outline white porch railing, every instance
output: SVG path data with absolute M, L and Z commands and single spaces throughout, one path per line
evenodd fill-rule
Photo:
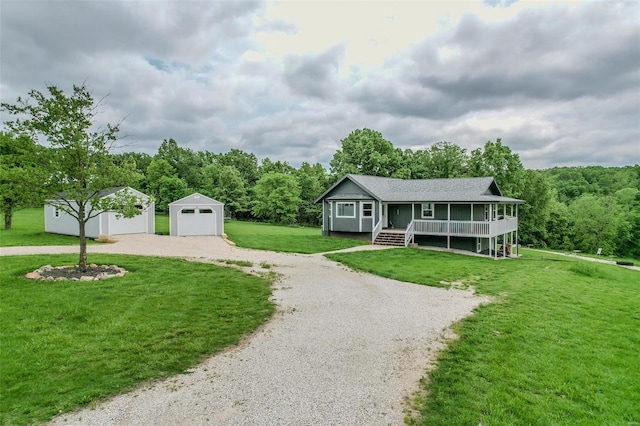
M 515 217 L 507 217 L 505 218 L 489 222 L 481 221 L 458 221 L 436 220 L 413 220 L 410 225 L 412 228 L 412 235 L 440 235 L 478 237 L 493 237 L 517 230 L 519 220 Z
M 373 243 L 382 229 L 382 220 L 380 219 L 375 226 L 372 232 L 372 243 Z
M 406 231 L 405 232 L 405 244 L 404 242 L 405 247 L 407 247 L 409 243 L 413 241 L 415 226 L 415 220 L 412 220 L 407 227 Z

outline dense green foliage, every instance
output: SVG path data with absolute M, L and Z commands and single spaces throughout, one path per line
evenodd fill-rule
M 125 277 L 92 282 L 57 281 L 50 282 L 26 280 L 23 275 L 45 264 L 63 265 L 75 262 L 70 255 L 3 257 L 0 272 L 0 327 L 2 331 L 2 349 L 0 353 L 0 424 L 32 424 L 46 420 L 55 415 L 127 390 L 145 381 L 182 372 L 198 363 L 204 358 L 238 342 L 242 336 L 253 331 L 273 314 L 274 308 L 270 300 L 270 281 L 233 269 L 169 258 L 95 255 L 95 262 L 122 266 L 130 272 Z
M 13 133 L 7 132 L 0 132 L 0 211 L 4 217 L 4 230 L 11 230 L 13 213 L 19 209 L 42 203 L 45 195 L 42 184 L 44 180 L 42 164 L 45 160 L 45 152 L 40 145 L 36 144 L 33 139 L 24 134 L 17 136 Z
M 134 188 L 155 197 L 157 212 L 168 212 L 168 203 L 194 192 L 199 192 L 225 204 L 225 216 L 237 219 L 320 226 L 322 207 L 314 201 L 345 173 L 361 173 L 382 176 L 417 179 L 493 176 L 505 196 L 521 199 L 527 202 L 519 208 L 519 242 L 540 247 L 595 253 L 600 247 L 603 254 L 640 258 L 640 166 L 614 167 L 565 167 L 546 170 L 525 170 L 518 155 L 499 139 L 488 141 L 481 147 L 470 152 L 450 142 L 443 141 L 421 149 L 401 151 L 374 129 L 357 129 L 343 139 L 330 164 L 330 173 L 320 164 L 304 163 L 297 169 L 285 161 L 259 160 L 254 154 L 235 149 L 225 153 L 198 152 L 182 147 L 173 139 L 163 140 L 155 156 L 137 153 L 125 153 L 112 156 L 116 165 L 135 169 L 139 178 Z
M 424 384 L 427 395 L 421 402 L 421 424 L 458 425 L 553 424 L 635 424 L 640 421 L 640 382 L 637 367 L 637 359 L 640 342 L 637 300 L 640 273 L 612 265 L 604 265 L 578 260 L 565 261 L 524 249 L 522 259 L 496 262 L 488 259 L 415 249 L 390 250 L 326 255 L 357 269 L 400 280 L 435 286 L 444 286 L 456 281 L 474 287 L 478 293 L 494 297 L 493 302 L 482 306 L 455 327 L 458 337 L 440 356 L 436 369 L 429 373 L 429 382 Z

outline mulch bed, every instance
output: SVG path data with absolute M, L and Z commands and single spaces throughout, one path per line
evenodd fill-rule
M 124 276 L 128 271 L 115 265 L 100 265 L 92 264 L 88 266 L 86 271 L 82 271 L 77 265 L 71 266 L 52 267 L 51 265 L 46 265 L 36 270 L 25 275 L 26 278 L 35 280 L 56 281 L 66 280 L 77 281 L 90 281 L 106 279 L 116 277 Z

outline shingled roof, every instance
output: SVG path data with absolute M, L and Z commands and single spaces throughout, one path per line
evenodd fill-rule
M 346 179 L 350 180 L 377 200 L 385 202 L 455 202 L 524 203 L 524 201 L 503 196 L 493 177 L 436 179 L 400 179 L 363 175 L 347 174 L 316 200 L 318 202 L 325 198 L 329 200 L 336 199 L 347 199 L 349 194 L 341 194 L 334 196 L 326 196 Z M 354 193 L 354 198 L 361 198 L 361 194 L 356 197 Z

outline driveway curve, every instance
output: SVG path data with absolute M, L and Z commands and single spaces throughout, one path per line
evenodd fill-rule
M 257 263 L 268 262 L 281 277 L 273 286 L 273 299 L 278 308 L 273 318 L 241 344 L 213 356 L 187 373 L 143 385 L 131 392 L 114 397 L 95 406 L 57 417 L 51 424 L 78 425 L 250 425 L 374 425 L 403 424 L 403 401 L 419 388 L 419 380 L 441 347 L 451 324 L 470 314 L 484 300 L 467 291 L 435 288 L 405 283 L 353 271 L 318 254 L 314 255 L 286 254 L 235 248 L 218 237 L 173 237 L 150 235 L 119 236 L 116 244 L 88 246 L 89 253 L 112 253 L 183 257 L 206 262 L 223 259 L 248 260 Z M 1 255 L 76 252 L 77 247 L 7 247 L 1 249 Z M 376 249 L 373 245 L 358 249 Z

